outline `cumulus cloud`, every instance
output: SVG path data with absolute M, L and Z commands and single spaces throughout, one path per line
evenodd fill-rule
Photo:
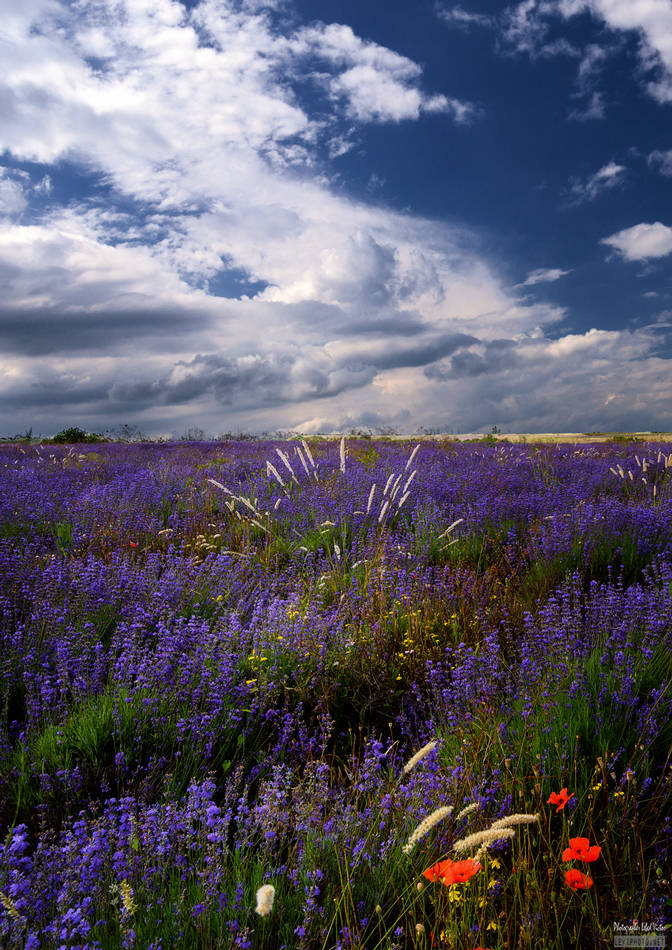
M 329 70 L 319 77 L 333 100 L 342 100 L 350 117 L 360 121 L 398 121 L 418 118 L 421 112 L 448 112 L 459 122 L 466 122 L 477 113 L 472 105 L 441 94 L 428 95 L 417 86 L 421 75 L 421 67 L 410 59 L 370 41 L 362 41 L 349 26 L 342 24 L 320 24 L 299 30 L 287 43 L 294 57 L 312 57 L 323 63 Z
M 663 257 L 672 253 L 672 229 L 659 221 L 651 224 L 643 223 L 624 229 L 602 240 L 603 243 L 613 248 L 627 261 L 644 261 Z

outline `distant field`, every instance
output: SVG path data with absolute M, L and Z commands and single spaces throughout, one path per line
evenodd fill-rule
M 634 433 L 620 433 L 616 432 L 602 433 L 588 433 L 574 432 L 552 433 L 498 433 L 493 436 L 497 441 L 504 441 L 530 443 L 594 443 L 626 441 L 651 442 L 672 442 L 672 433 L 668 432 L 662 433 L 640 432 Z M 423 435 L 418 438 L 435 440 L 452 439 L 460 441 L 477 440 L 485 438 L 483 433 L 462 433 L 458 434 L 443 434 Z M 397 437 L 412 440 L 419 437 L 413 436 Z M 488 433 L 486 437 L 491 438 Z

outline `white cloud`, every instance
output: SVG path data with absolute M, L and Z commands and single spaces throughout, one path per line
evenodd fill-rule
M 504 21 L 503 35 L 506 41 L 519 52 L 526 52 L 532 56 L 552 55 L 556 53 L 579 56 L 582 60 L 578 76 L 579 85 L 583 85 L 610 52 L 610 45 L 592 45 L 582 53 L 562 38 L 553 44 L 548 42 L 551 21 L 559 19 L 569 19 L 580 14 L 589 13 L 615 33 L 636 33 L 639 38 L 640 61 L 645 70 L 655 76 L 645 82 L 650 95 L 661 103 L 672 102 L 672 4 L 667 0 L 523 0 L 507 11 Z M 598 99 L 593 106 L 594 117 L 599 117 L 597 107 Z M 586 111 L 577 113 L 574 117 L 587 118 Z
M 609 245 L 621 254 L 626 261 L 641 261 L 663 257 L 672 253 L 672 229 L 659 221 L 651 224 L 643 223 L 622 230 L 602 240 L 602 243 Z
M 427 95 L 416 85 L 422 73 L 420 67 L 410 59 L 370 41 L 364 41 L 357 37 L 349 26 L 341 24 L 319 25 L 299 30 L 289 41 L 288 46 L 294 56 L 311 56 L 323 60 L 333 71 L 321 77 L 333 100 L 344 100 L 348 115 L 359 121 L 399 121 L 418 118 L 421 112 L 448 112 L 459 122 L 467 121 L 477 113 L 472 105 L 444 95 Z
M 621 185 L 624 181 L 627 169 L 623 166 L 611 161 L 584 181 L 574 177 L 570 183 L 570 193 L 572 202 L 576 204 L 593 200 L 601 193 Z
M 641 47 L 640 51 L 643 64 L 656 70 L 658 78 L 648 84 L 649 93 L 660 102 L 672 102 L 672 4 L 667 0 L 588 0 L 582 3 L 577 0 L 562 0 L 561 7 L 566 16 L 588 8 L 596 16 L 602 18 L 612 30 L 636 31 L 640 35 Z
M 7 169 L 0 167 L 0 215 L 15 215 L 20 213 L 27 206 L 27 202 L 21 182 L 16 180 Z
M 467 31 L 473 27 L 492 28 L 496 25 L 496 18 L 486 14 L 469 12 L 460 6 L 447 7 L 441 4 L 437 4 L 436 8 L 436 14 L 442 21 L 450 26 Z
M 555 268 L 541 268 L 533 271 L 529 274 L 520 286 L 529 286 L 544 282 L 553 282 L 570 273 L 572 269 L 566 270 Z
M 654 150 L 648 157 L 648 162 L 649 166 L 654 168 L 662 175 L 668 177 L 672 177 L 672 150 Z
M 582 107 L 577 108 L 570 111 L 568 118 L 578 121 L 587 121 L 604 119 L 606 114 L 606 107 L 604 97 L 602 93 L 596 90 L 591 92 L 588 98 L 584 103 Z

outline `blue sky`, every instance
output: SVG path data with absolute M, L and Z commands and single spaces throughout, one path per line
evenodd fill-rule
M 297 430 L 305 433 L 379 427 L 476 431 L 672 430 L 672 3 L 668 0 L 527 0 L 511 4 L 346 0 L 201 0 L 91 0 L 0 2 L 0 435 L 32 429 L 47 434 L 72 423 L 98 431 L 128 422 L 151 434 L 178 434 L 195 425 L 207 432 Z

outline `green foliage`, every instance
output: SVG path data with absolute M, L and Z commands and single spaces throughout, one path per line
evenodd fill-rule
M 50 442 L 57 444 L 69 444 L 96 443 L 106 441 L 105 437 L 98 433 L 89 433 L 85 430 L 76 426 L 72 426 L 61 430 L 54 435 Z

